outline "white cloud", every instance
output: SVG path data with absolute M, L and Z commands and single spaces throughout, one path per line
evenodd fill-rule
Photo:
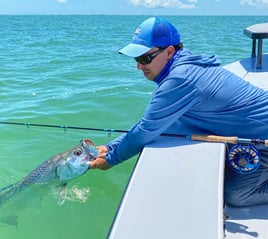
M 240 4 L 243 5 L 259 6 L 267 6 L 268 8 L 268 0 L 240 0 Z
M 131 3 L 135 6 L 144 6 L 150 8 L 155 8 L 159 7 L 168 8 L 174 8 L 172 7 L 178 8 L 189 9 L 197 7 L 195 5 L 196 2 L 197 4 L 198 0 L 190 0 L 186 1 L 189 3 L 183 3 L 179 0 L 130 0 Z
M 66 3 L 68 1 L 66 0 L 57 0 L 58 3 Z

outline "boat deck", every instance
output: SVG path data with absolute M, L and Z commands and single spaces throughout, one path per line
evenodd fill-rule
M 225 66 L 224 67 L 230 71 L 234 72 L 235 74 L 239 76 L 246 81 L 250 82 L 252 84 L 264 89 L 268 90 L 268 53 L 263 55 L 262 56 L 262 68 L 260 69 L 256 69 L 255 64 L 256 66 L 256 59 L 254 58 L 248 58 L 229 64 Z
M 226 211 L 228 218 L 225 223 L 226 228 L 225 232 L 226 236 L 225 239 L 248 239 L 259 238 L 264 239 L 268 238 L 268 205 L 263 205 L 251 207 L 239 208 L 231 207 L 226 204 Z M 247 58 L 224 67 L 233 72 L 252 84 L 265 89 L 268 90 L 268 54 L 264 54 L 262 57 L 262 68 L 257 70 L 256 65 L 256 58 Z
M 226 208 L 226 214 L 228 215 L 228 219 L 225 222 L 225 231 L 226 239 L 250 239 L 257 238 L 264 239 L 268 238 L 268 205 L 262 205 L 251 207 L 245 207 L 241 208 L 231 207 L 227 205 Z

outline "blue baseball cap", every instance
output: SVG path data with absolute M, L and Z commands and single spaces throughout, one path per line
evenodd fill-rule
M 151 17 L 140 24 L 136 30 L 135 30 L 133 38 L 130 44 L 129 44 L 120 50 L 119 49 L 119 53 L 126 55 L 130 57 L 137 57 L 142 55 L 147 52 L 154 47 L 166 47 L 171 45 L 175 46 L 180 43 L 180 35 L 177 30 L 173 25 L 163 18 L 157 17 Z

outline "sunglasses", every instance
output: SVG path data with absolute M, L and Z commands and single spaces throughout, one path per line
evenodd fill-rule
M 147 55 L 144 55 L 137 57 L 134 58 L 136 62 L 141 64 L 144 65 L 150 64 L 154 58 L 166 49 L 167 48 L 161 48 L 155 52 L 152 53 Z

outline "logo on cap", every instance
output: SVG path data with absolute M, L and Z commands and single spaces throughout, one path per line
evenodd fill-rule
M 135 35 L 139 35 L 141 32 L 141 28 L 137 28 L 134 33 Z

